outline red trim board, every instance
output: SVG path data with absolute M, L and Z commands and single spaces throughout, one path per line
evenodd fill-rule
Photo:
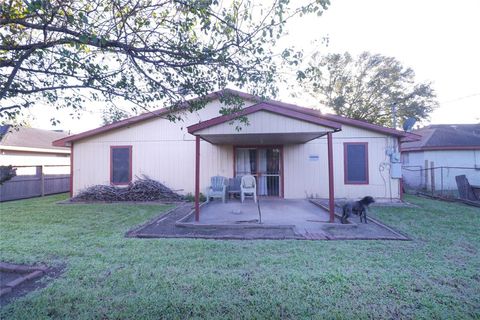
M 70 148 L 70 186 L 70 197 L 73 197 L 73 188 L 74 170 L 74 145 L 72 141 Z

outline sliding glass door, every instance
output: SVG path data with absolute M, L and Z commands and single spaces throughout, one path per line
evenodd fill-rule
M 235 176 L 242 176 L 248 174 L 255 176 L 257 183 L 257 192 L 259 196 L 280 197 L 281 195 L 281 149 L 278 147 L 239 147 L 235 149 Z

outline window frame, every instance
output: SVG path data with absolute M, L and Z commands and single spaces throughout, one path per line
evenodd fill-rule
M 132 181 L 132 145 L 117 145 L 113 146 L 110 146 L 110 184 L 113 185 L 127 185 L 131 183 Z M 113 150 L 116 149 L 126 149 L 124 148 L 128 148 L 129 152 L 129 169 L 128 182 L 121 182 L 119 183 L 113 182 Z
M 349 185 L 368 185 L 369 183 L 369 167 L 368 146 L 368 142 L 344 142 L 344 184 Z M 362 181 L 352 181 L 348 180 L 348 146 L 351 145 L 361 145 L 365 146 L 365 170 L 366 180 Z

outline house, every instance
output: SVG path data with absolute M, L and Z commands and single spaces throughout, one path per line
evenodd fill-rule
M 46 173 L 55 174 L 69 174 L 70 170 L 70 149 L 65 147 L 53 146 L 51 142 L 66 137 L 68 133 L 61 131 L 55 131 L 26 127 L 16 127 L 8 125 L 4 125 L 0 127 L 0 165 L 10 165 L 18 167 L 17 174 L 35 174 L 36 167 L 43 166 Z
M 6 182 L 0 186 L 0 202 L 27 198 L 65 192 L 69 190 L 70 170 L 70 149 L 64 147 L 52 146 L 53 141 L 69 136 L 65 132 L 45 130 L 35 128 L 23 127 L 17 127 L 6 125 L 0 127 L 0 166 L 13 166 L 16 170 L 16 176 Z
M 53 145 L 72 148 L 72 196 L 87 187 L 97 184 L 124 185 L 144 174 L 163 183 L 173 189 L 188 193 L 206 192 L 212 176 L 219 175 L 229 177 L 252 174 L 257 177 L 258 195 L 290 199 L 311 197 L 330 198 L 333 211 L 333 198 L 357 198 L 368 195 L 387 200 L 399 200 L 401 196 L 400 179 L 391 176 L 390 154 L 394 153 L 401 139 L 406 138 L 408 133 L 339 116 L 323 114 L 318 111 L 272 100 L 264 101 L 255 96 L 241 92 L 225 89 L 204 97 L 208 102 L 204 108 L 194 113 L 184 112 L 182 122 L 171 122 L 166 117 L 171 110 L 162 109 L 147 113 L 55 141 Z M 244 105 L 241 111 L 228 115 L 220 115 L 223 98 L 230 95 L 242 99 Z M 246 117 L 250 125 L 243 125 L 236 121 L 240 117 Z
M 420 136 L 421 140 L 406 142 L 402 143 L 401 148 L 403 167 L 403 175 L 405 186 L 414 189 L 424 189 L 431 190 L 433 180 L 433 190 L 442 191 L 449 191 L 457 189 L 455 177 L 456 176 L 465 174 L 471 185 L 480 185 L 480 123 L 478 124 L 442 124 L 430 125 L 412 132 Z

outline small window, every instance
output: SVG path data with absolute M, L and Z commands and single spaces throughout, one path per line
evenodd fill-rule
M 132 146 L 111 146 L 111 170 L 110 179 L 111 183 L 116 185 L 127 184 L 131 182 L 132 176 Z
M 345 184 L 369 184 L 368 169 L 368 143 L 344 143 L 344 164 Z

